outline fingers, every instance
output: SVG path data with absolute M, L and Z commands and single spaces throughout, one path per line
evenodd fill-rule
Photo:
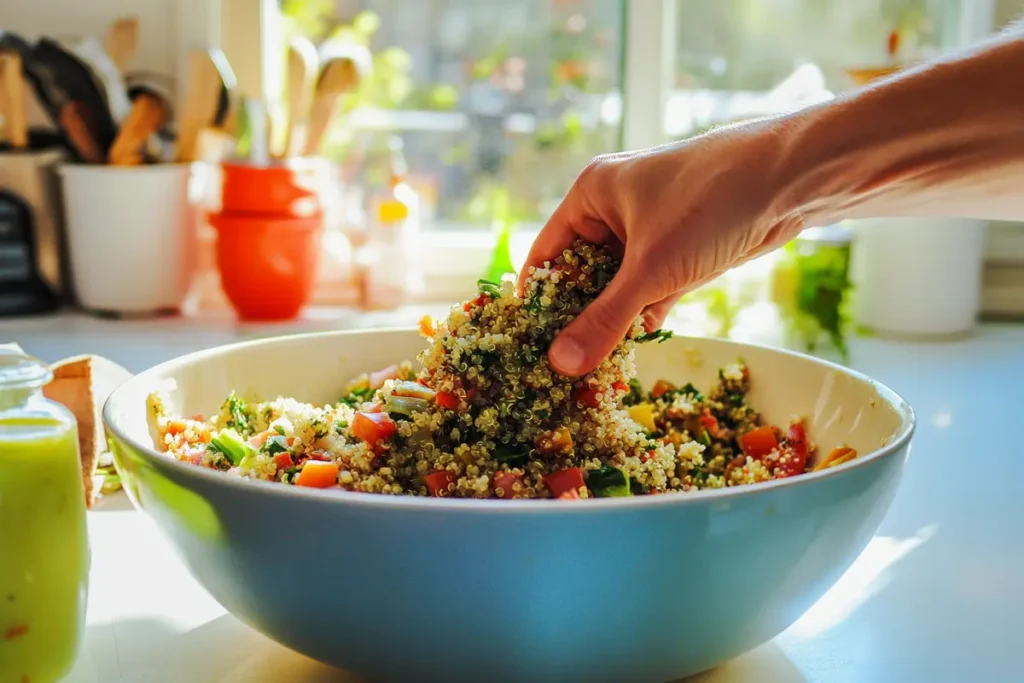
M 671 310 L 678 302 L 683 293 L 682 291 L 678 291 L 653 304 L 649 305 L 643 312 L 644 324 L 646 331 L 651 332 L 662 327 L 664 322 Z
M 582 312 L 580 316 L 563 330 L 555 340 L 549 352 L 549 362 L 556 372 L 568 376 L 578 376 L 590 372 L 623 340 L 645 304 L 637 286 L 636 273 L 624 272 L 625 266 L 612 280 L 601 294 Z
M 571 245 L 577 236 L 589 241 L 600 244 L 606 242 L 612 234 L 610 229 L 600 220 L 586 215 L 571 190 L 569 195 L 565 198 L 548 220 L 533 243 L 518 277 L 517 290 L 522 294 L 522 287 L 532 267 L 540 267 L 545 262 L 555 258 Z

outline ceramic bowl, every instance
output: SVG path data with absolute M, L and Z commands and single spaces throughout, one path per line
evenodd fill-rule
M 754 377 L 750 400 L 774 423 L 802 413 L 808 417 L 811 438 L 825 451 L 843 441 L 864 454 L 847 465 L 795 478 L 723 490 L 622 499 L 487 501 L 386 496 L 306 489 L 240 479 L 173 460 L 154 452 L 145 414 L 145 395 L 169 378 L 177 382 L 170 408 L 183 414 L 212 413 L 230 390 L 332 403 L 349 377 L 404 359 L 413 359 L 424 343 L 411 329 L 305 335 L 238 344 L 188 355 L 141 373 L 116 390 L 105 405 L 104 418 L 115 445 L 115 457 L 131 501 L 155 520 L 199 582 L 233 615 L 270 638 L 305 655 L 378 681 L 668 681 L 711 668 L 778 635 L 822 596 L 867 545 L 896 492 L 915 425 L 912 409 L 890 389 L 839 366 L 790 352 L 709 339 L 677 338 L 638 349 L 639 376 L 648 384 L 661 377 L 708 388 L 720 367 L 742 357 Z

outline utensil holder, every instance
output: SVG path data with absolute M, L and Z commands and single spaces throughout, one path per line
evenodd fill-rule
M 72 280 L 78 303 L 88 311 L 100 314 L 129 315 L 147 315 L 179 312 L 189 293 L 196 267 L 196 200 L 202 193 L 202 179 L 191 164 L 163 164 L 127 167 L 97 166 L 66 164 L 60 167 L 63 184 Z

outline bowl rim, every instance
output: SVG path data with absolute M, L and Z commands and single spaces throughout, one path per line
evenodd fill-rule
M 492 514 L 578 514 L 597 511 L 639 511 L 654 507 L 695 505 L 705 503 L 726 503 L 735 499 L 761 495 L 787 488 L 808 485 L 832 477 L 839 476 L 901 452 L 910 442 L 916 430 L 917 418 L 912 406 L 898 393 L 886 385 L 860 372 L 827 360 L 785 348 L 718 338 L 676 335 L 672 339 L 710 342 L 741 348 L 753 348 L 795 357 L 844 374 L 869 385 L 901 418 L 900 428 L 883 446 L 839 466 L 784 479 L 775 479 L 750 485 L 656 495 L 590 499 L 580 505 L 554 499 L 473 499 L 381 494 L 283 485 L 279 483 L 228 476 L 224 473 L 192 465 L 167 456 L 127 435 L 112 418 L 114 409 L 128 386 L 146 382 L 152 377 L 211 356 L 225 355 L 249 347 L 306 339 L 382 334 L 416 333 L 415 327 L 391 326 L 378 328 L 320 331 L 281 335 L 220 345 L 178 356 L 148 368 L 122 383 L 105 401 L 102 412 L 103 425 L 119 440 L 127 444 L 149 464 L 157 469 L 178 472 L 186 479 L 240 490 L 248 493 L 262 491 L 265 495 L 324 501 L 324 504 L 347 505 L 384 511 L 417 511 L 425 513 Z

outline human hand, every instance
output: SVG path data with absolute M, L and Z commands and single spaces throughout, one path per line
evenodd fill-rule
M 520 285 L 532 266 L 540 266 L 569 246 L 577 236 L 596 243 L 610 243 L 622 249 L 622 266 L 602 294 L 556 338 L 549 352 L 549 361 L 555 370 L 570 377 L 585 374 L 597 366 L 625 336 L 636 317 L 642 314 L 648 331 L 659 327 L 681 295 L 711 280 L 737 264 L 785 243 L 799 232 L 803 222 L 799 211 L 787 206 L 784 161 L 785 144 L 776 121 L 763 121 L 721 129 L 688 141 L 633 153 L 618 153 L 597 157 L 583 170 L 534 243 L 520 277 Z

